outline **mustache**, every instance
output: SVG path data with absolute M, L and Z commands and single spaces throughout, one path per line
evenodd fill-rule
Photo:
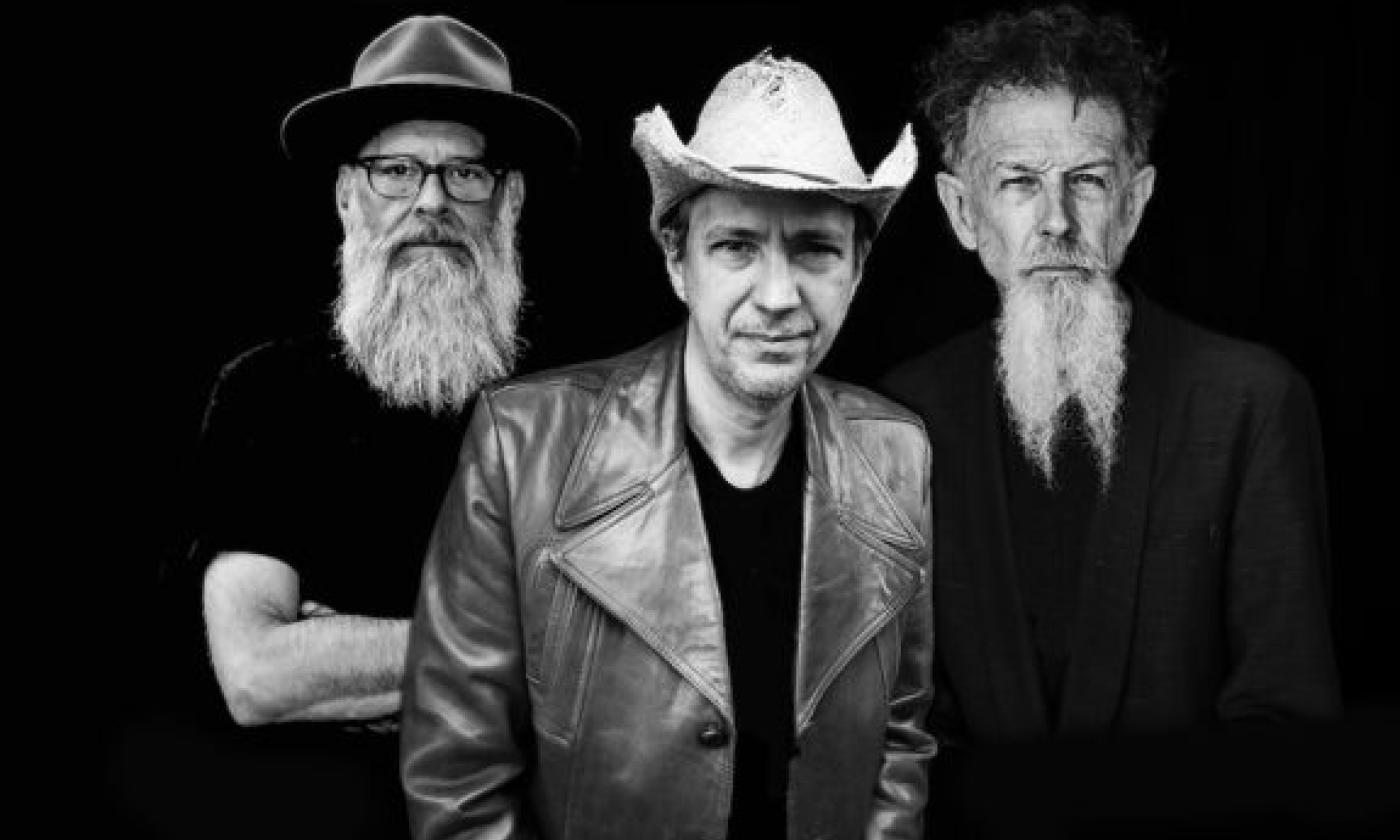
M 404 247 L 415 245 L 447 245 L 465 248 L 471 234 L 461 222 L 454 218 L 420 218 L 411 223 L 405 228 L 386 238 L 385 244 L 390 252 L 395 252 Z
M 1107 262 L 1101 255 L 1086 247 L 1076 240 L 1058 238 L 1040 240 L 1030 253 L 1028 263 L 1035 268 L 1075 268 L 1093 272 L 1105 271 L 1108 267 Z
M 761 336 L 768 339 L 792 339 L 815 332 L 815 325 L 807 321 L 799 320 L 764 324 L 765 323 L 740 323 L 734 325 L 733 332 L 744 335 L 755 336 Z

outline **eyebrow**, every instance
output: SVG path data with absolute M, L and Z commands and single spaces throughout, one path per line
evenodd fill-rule
M 1112 168 L 1116 166 L 1117 162 L 1114 158 L 1100 158 L 1070 167 L 1070 171 L 1076 171 L 1095 168 L 1105 167 Z
M 824 245 L 845 246 L 845 237 L 842 230 L 823 228 L 805 228 L 794 232 L 785 238 L 788 242 L 799 245 Z
M 705 239 L 709 241 L 728 238 L 735 238 L 755 240 L 763 238 L 762 234 L 756 227 L 739 224 L 730 224 L 728 225 L 719 225 L 706 229 L 703 234 Z
M 1043 172 L 1049 167 L 1010 161 L 1001 160 L 994 163 L 994 168 L 1003 169 L 1009 169 L 1016 172 L 1037 173 Z M 1109 157 L 1095 159 L 1068 167 L 1067 171 L 1074 171 L 1102 167 L 1113 168 L 1116 164 L 1116 160 Z

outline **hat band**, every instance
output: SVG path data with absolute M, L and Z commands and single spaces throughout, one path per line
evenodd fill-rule
M 488 86 L 461 76 L 435 73 L 407 73 L 379 78 L 352 80 L 351 87 L 355 89 L 383 85 L 436 85 L 487 90 L 496 90 L 500 92 L 510 92 L 510 88 L 499 88 Z
M 824 185 L 836 186 L 841 183 L 834 179 L 803 172 L 776 167 L 756 166 L 731 166 L 730 171 L 751 174 L 767 174 L 790 175 Z

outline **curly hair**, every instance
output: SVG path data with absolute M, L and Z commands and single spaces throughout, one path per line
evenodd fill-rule
M 984 20 L 952 28 L 919 68 L 920 82 L 916 106 L 926 140 L 940 144 L 945 165 L 953 170 L 961 161 L 971 113 L 987 93 L 999 90 L 1047 90 L 1062 86 L 1078 101 L 1091 98 L 1116 104 L 1124 120 L 1128 153 L 1136 166 L 1147 162 L 1150 141 L 1165 98 L 1165 50 L 1147 47 L 1124 18 L 1113 15 L 1093 17 L 1074 5 L 1032 8 L 1017 14 L 1001 11 Z

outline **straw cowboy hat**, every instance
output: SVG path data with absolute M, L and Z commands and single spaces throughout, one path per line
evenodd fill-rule
M 447 16 L 414 16 L 399 22 L 377 37 L 357 59 L 349 86 L 307 99 L 290 110 L 282 123 L 281 136 L 284 152 L 293 160 L 340 162 L 355 154 L 375 133 L 396 122 L 415 119 L 449 120 L 469 125 L 485 135 L 490 156 L 515 166 L 566 165 L 574 161 L 579 143 L 577 131 L 567 116 L 542 100 L 513 91 L 506 54 L 477 30 Z
M 659 106 L 637 117 L 632 142 L 645 167 L 652 187 L 651 229 L 659 241 L 659 221 L 675 204 L 704 187 L 824 194 L 867 210 L 877 231 L 916 170 L 917 154 L 910 126 L 905 125 L 894 148 L 868 179 L 853 153 L 834 98 L 820 76 L 799 61 L 775 58 L 766 51 L 729 71 L 719 82 L 701 111 L 691 143 L 683 145 L 665 110 Z

